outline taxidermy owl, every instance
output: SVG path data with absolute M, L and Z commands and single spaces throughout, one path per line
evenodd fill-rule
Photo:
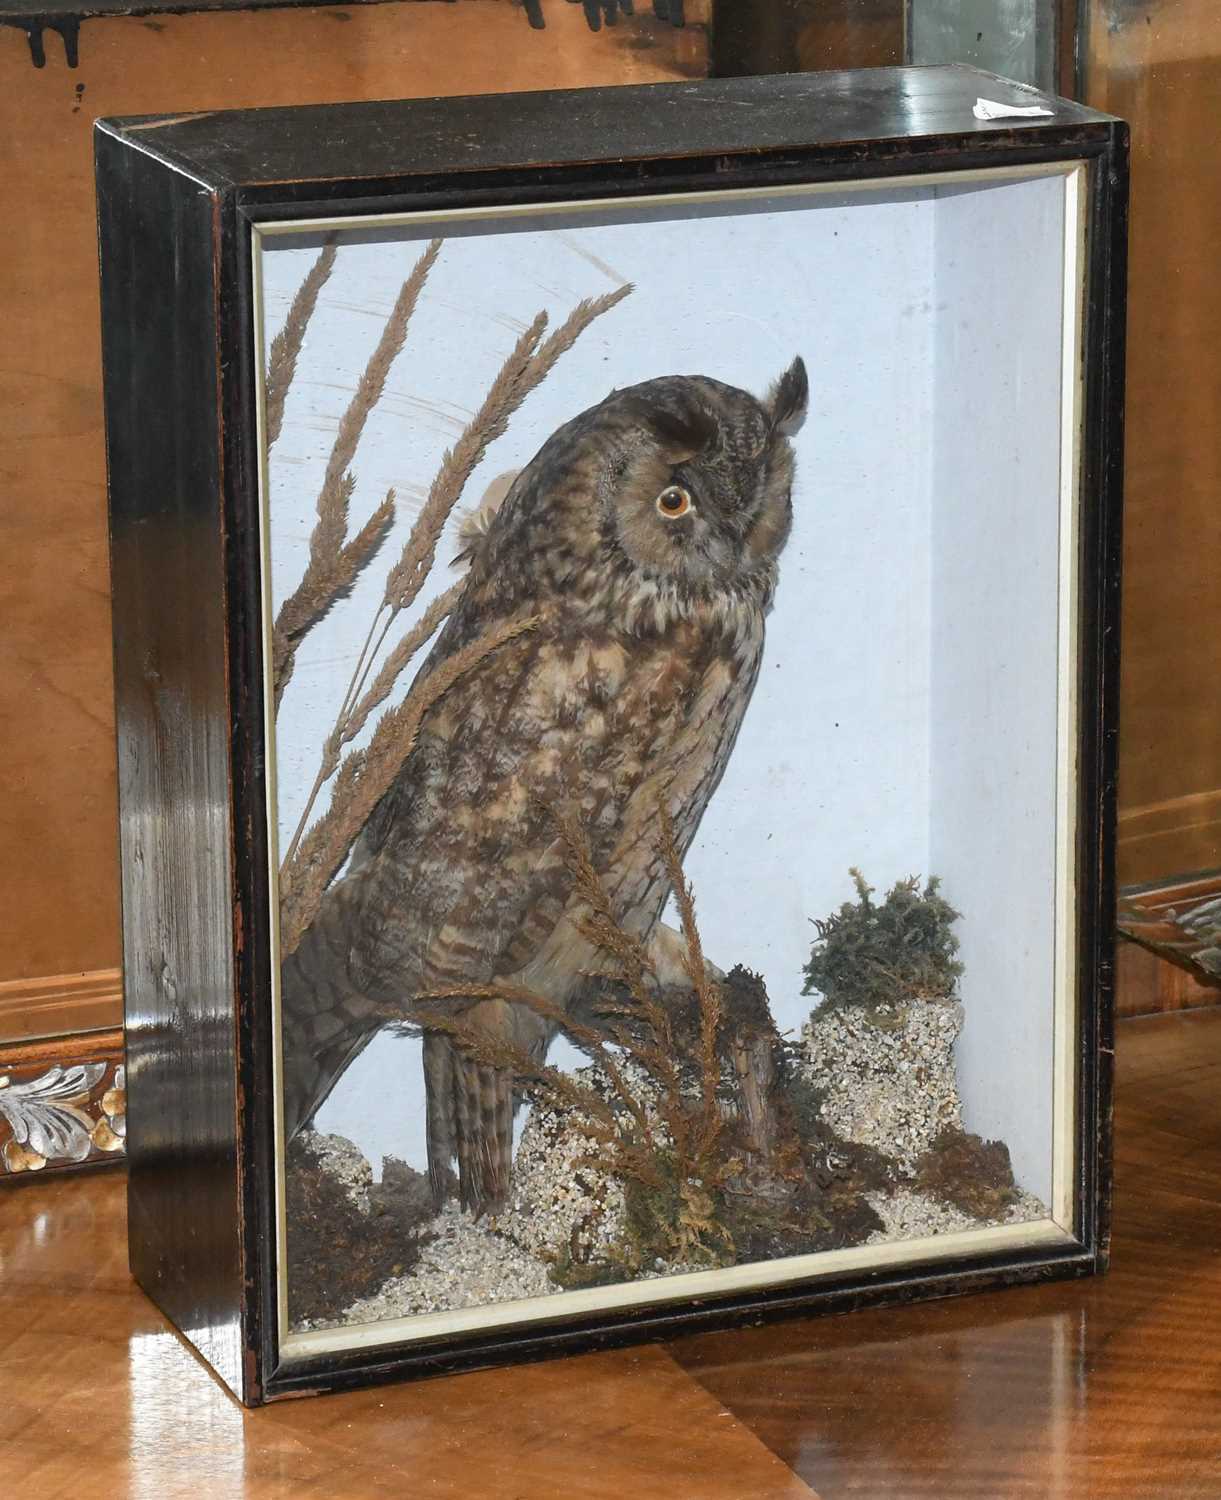
M 598 959 L 585 935 L 554 808 L 580 825 L 620 926 L 649 946 L 660 983 L 680 982 L 678 937 L 659 921 L 671 889 L 658 850 L 658 803 L 668 808 L 680 856 L 685 853 L 727 765 L 758 674 L 780 556 L 790 531 L 794 457 L 788 439 L 805 417 L 808 377 L 799 357 L 762 399 L 710 378 L 668 376 L 616 391 L 554 432 L 495 509 L 484 509 L 464 531 L 465 587 L 416 682 L 472 640 L 515 618 L 539 621 L 459 679 L 425 714 L 415 748 L 365 827 L 347 873 L 330 888 L 318 916 L 281 971 L 286 1129 L 289 1138 L 311 1119 L 349 1063 L 388 1021 L 411 1019 L 413 997 L 432 990 L 503 981 L 528 988 L 568 1011 Z M 437 1203 L 453 1188 L 455 1160 L 462 1204 L 478 1212 L 503 1202 L 511 1166 L 513 1079 L 431 1031 L 424 1042 L 429 1171 Z M 462 1011 L 465 1024 L 543 1056 L 551 1028 L 535 1011 L 500 1000 L 481 999 Z

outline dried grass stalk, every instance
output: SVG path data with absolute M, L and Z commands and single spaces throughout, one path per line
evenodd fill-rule
M 702 1114 L 699 1144 L 695 1147 L 696 1155 L 708 1150 L 722 1129 L 722 1117 L 716 1095 L 720 1074 L 718 1054 L 723 1005 L 719 983 L 709 976 L 696 921 L 692 889 L 683 872 L 672 820 L 664 802 L 659 802 L 659 820 L 661 831 L 659 848 L 678 906 L 684 940 L 683 967 L 697 995 L 699 1020 L 699 1068 Z
M 538 626 L 539 616 L 507 623 L 466 645 L 415 685 L 405 701 L 382 715 L 365 750 L 351 751 L 339 768 L 330 807 L 301 841 L 299 848 L 286 859 L 280 874 L 281 949 L 285 957 L 293 952 L 319 909 L 325 889 L 348 856 L 355 841 L 413 749 L 424 716 L 455 682 L 479 665 L 502 646 Z
M 388 575 L 384 602 L 395 614 L 412 603 L 432 568 L 440 535 L 476 466 L 481 462 L 489 444 L 505 431 L 508 418 L 524 397 L 523 381 L 535 349 L 547 325 L 547 315 L 541 312 L 516 342 L 480 406 L 452 448 L 446 451 L 401 558 Z
M 612 292 L 579 302 L 562 325 L 546 341 L 539 350 L 532 365 L 530 376 L 532 389 L 544 379 L 561 356 L 574 345 L 579 337 L 591 323 L 615 306 L 634 290 L 633 285 L 626 283 Z
M 557 331 L 540 344 L 548 318 L 541 312 L 515 345 L 484 400 L 453 448 L 445 453 L 426 502 L 407 548 L 388 578 L 385 601 L 396 612 L 412 603 L 432 567 L 437 541 L 448 518 L 491 443 L 506 430 L 509 419 L 588 326 L 632 291 L 628 284 L 604 296 L 580 301 Z
M 575 889 L 585 904 L 587 914 L 577 920 L 578 929 L 610 960 L 628 997 L 623 1001 L 606 1000 L 603 1013 L 632 1024 L 614 1029 L 613 1039 L 626 1047 L 666 1091 L 677 1092 L 681 1086 L 671 1018 L 660 997 L 651 959 L 645 946 L 619 923 L 604 885 L 593 864 L 592 854 L 582 828 L 560 810 L 551 813 L 560 833 Z M 640 1021 L 652 1042 L 640 1041 Z
M 504 429 L 501 415 L 524 371 L 547 323 L 546 313 L 539 314 L 508 355 L 478 413 L 468 424 L 454 449 L 447 451 L 397 564 L 390 572 L 383 599 L 371 623 L 330 736 L 326 742 L 321 766 L 288 852 L 294 852 L 319 790 L 334 770 L 340 748 L 357 736 L 371 711 L 387 697 L 414 654 L 434 632 L 443 617 L 437 603 L 391 653 L 368 692 L 363 692 L 367 676 L 398 616 L 414 602 L 432 570 L 441 533 L 462 494 L 467 479 L 495 436 Z M 453 604 L 461 591 L 457 585 L 443 596 Z
M 311 563 L 317 553 L 325 554 L 341 545 L 346 535 L 346 501 L 343 484 L 370 413 L 381 398 L 390 368 L 405 343 L 409 322 L 429 274 L 441 249 L 442 240 L 432 240 L 402 285 L 393 308 L 338 426 L 317 502 L 319 520 L 311 540 Z
M 293 672 L 297 647 L 304 636 L 338 600 L 346 596 L 359 574 L 375 554 L 391 528 L 395 513 L 395 494 L 391 489 L 354 538 L 329 558 L 312 559 L 297 590 L 283 602 L 272 630 L 273 674 L 277 709 Z M 355 480 L 345 475 L 345 485 L 350 496 Z
M 465 580 L 461 579 L 431 602 L 415 625 L 410 628 L 387 656 L 372 684 L 346 716 L 340 734 L 340 743 L 348 743 L 360 733 L 372 712 L 386 700 L 405 667 L 451 613 L 463 590 Z
M 358 572 L 371 558 L 393 520 L 393 491 L 351 544 L 348 540 L 349 506 L 356 482 L 349 469 L 369 416 L 382 395 L 389 370 L 405 343 L 409 322 L 443 241 L 432 240 L 400 288 L 399 294 L 338 427 L 316 502 L 317 520 L 311 534 L 309 559 L 299 586 L 281 606 L 273 628 L 273 670 L 277 707 L 291 673 L 295 654 L 301 639 L 351 587 Z
M 464 1050 L 476 1054 L 480 1063 L 506 1071 L 544 1093 L 547 1098 L 591 1115 L 612 1128 L 617 1120 L 614 1111 L 598 1094 L 591 1103 L 583 1085 L 557 1068 L 538 1062 L 527 1049 L 494 1032 L 480 1030 L 457 1014 L 426 1004 L 414 1007 L 414 1017 L 425 1030 L 436 1031 L 448 1036 Z M 443 1001 L 447 999 L 510 998 L 511 987 L 488 985 L 467 991 L 441 990 L 427 992 L 416 998 L 420 1001 Z M 519 994 L 511 997 L 533 1008 L 542 997 Z
M 634 1135 L 612 1105 L 597 1090 L 558 1069 L 537 1061 L 528 1050 L 502 1036 L 479 1028 L 463 1017 L 423 1005 L 413 1015 L 421 1029 L 442 1033 L 479 1064 L 508 1073 L 540 1104 L 569 1114 L 569 1123 L 592 1145 L 589 1153 L 576 1159 L 574 1165 L 595 1167 L 654 1189 L 661 1188 L 665 1181 L 658 1155 L 658 1143 L 640 1103 L 625 1085 L 611 1053 L 604 1050 L 598 1060 L 614 1083 L 617 1093 L 645 1134 Z M 499 994 L 497 986 L 486 986 L 462 994 L 494 998 Z M 518 1001 L 537 1006 L 543 997 L 522 995 Z M 457 992 L 439 991 L 419 998 L 444 999 Z
M 557 818 L 577 888 L 591 911 L 583 927 L 597 946 L 613 960 L 627 994 L 626 1001 L 606 1003 L 605 1014 L 628 1024 L 614 1029 L 613 1036 L 643 1068 L 660 1088 L 662 1115 L 679 1165 L 693 1176 L 716 1186 L 721 1170 L 725 1122 L 718 1098 L 721 1073 L 718 1049 L 723 1010 L 719 982 L 710 975 L 703 957 L 692 893 L 683 873 L 672 821 L 663 802 L 658 803 L 659 834 L 658 847 L 680 910 L 684 940 L 683 965 L 696 997 L 699 1018 L 698 1039 L 694 1049 L 676 1035 L 669 1010 L 655 981 L 647 951 L 635 936 L 624 931 L 616 919 L 581 830 L 571 820 Z M 684 1070 L 675 1060 L 685 1061 L 699 1083 L 700 1110 L 692 1113 Z
M 273 338 L 269 351 L 265 386 L 266 438 L 268 450 L 277 441 L 281 430 L 286 397 L 295 373 L 297 360 L 321 290 L 330 276 L 335 262 L 336 248 L 333 239 L 322 250 L 294 296 L 284 328 Z

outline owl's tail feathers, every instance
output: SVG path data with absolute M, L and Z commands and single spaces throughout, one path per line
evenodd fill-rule
M 281 965 L 281 1023 L 285 1136 L 288 1141 L 312 1120 L 354 1058 L 368 1045 L 385 1021 L 384 1011 L 354 987 L 347 970 L 351 939 L 346 913 L 348 904 L 338 886 L 327 898 L 320 913 L 295 950 Z
M 429 1174 L 435 1206 L 439 1207 L 454 1191 L 453 1161 L 457 1161 L 460 1205 L 477 1216 L 503 1206 L 507 1198 L 512 1163 L 513 1079 L 511 1072 L 484 1064 L 465 1054 L 446 1037 L 427 1032 L 424 1042 L 424 1064 L 427 1098 L 427 1143 Z
M 426 1031 L 423 1038 L 423 1064 L 426 1098 L 426 1138 L 428 1171 L 434 1206 L 437 1210 L 454 1193 L 455 1181 L 452 1166 L 458 1147 L 458 1128 L 454 1097 L 454 1067 L 457 1052 L 448 1039 L 434 1032 Z

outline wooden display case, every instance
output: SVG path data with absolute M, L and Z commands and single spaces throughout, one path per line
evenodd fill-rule
M 1101 1269 L 1108 1238 L 1114 801 L 1127 133 L 1121 121 L 966 68 L 913 68 L 518 96 L 296 108 L 100 122 L 97 147 L 122 820 L 132 1268 L 147 1292 L 245 1403 L 802 1311 L 932 1296 Z M 378 1236 L 379 1211 L 404 1237 L 359 1296 L 315 1306 Z

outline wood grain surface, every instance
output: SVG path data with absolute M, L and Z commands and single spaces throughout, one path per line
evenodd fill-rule
M 85 1491 L 114 1500 L 235 1500 L 252 1497 L 401 1500 L 409 1495 L 557 1500 L 650 1495 L 698 1495 L 701 1500 L 798 1500 L 811 1490 L 658 1346 L 306 1401 L 243 1412 L 169 1329 L 127 1276 L 122 1177 L 77 1178 L 67 1193 L 32 1186 L 6 1193 L 0 1212 L 0 1494 L 31 1500 L 74 1500 Z
M 1119 1172 L 1113 1269 L 1106 1278 L 689 1339 L 675 1344 L 440 1379 L 241 1412 L 127 1279 L 121 1175 L 33 1183 L 0 1197 L 0 1494 L 52 1500 L 91 1492 L 112 1500 L 301 1497 L 353 1500 L 423 1495 L 551 1500 L 661 1496 L 671 1500 L 769 1500 L 773 1497 L 970 1500 L 1217 1500 L 1221 1478 L 1221 1013 L 1202 1011 L 1125 1022 L 1119 1030 Z

